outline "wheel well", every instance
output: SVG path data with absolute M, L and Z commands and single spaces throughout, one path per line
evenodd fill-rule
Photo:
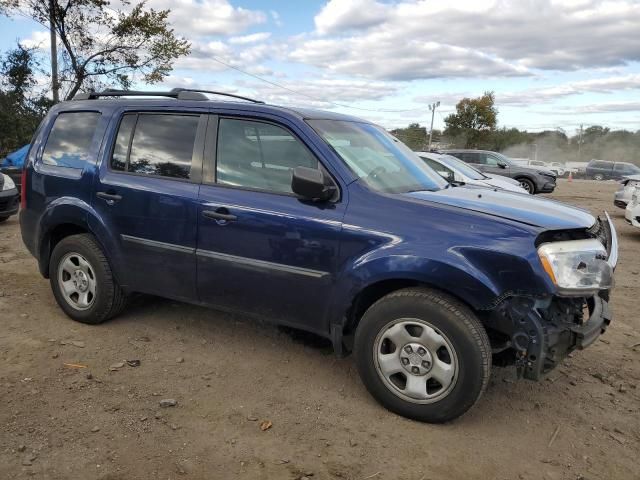
M 341 332 L 340 340 L 347 351 L 351 351 L 353 337 L 360 320 L 368 308 L 383 297 L 395 291 L 406 288 L 413 287 L 424 287 L 441 291 L 455 298 L 462 303 L 466 305 L 476 314 L 481 314 L 478 311 L 457 295 L 447 290 L 443 290 L 437 286 L 428 283 L 410 279 L 389 279 L 374 283 L 366 287 L 356 295 L 352 303 L 345 316 L 346 319 Z
M 40 251 L 40 256 L 39 260 L 41 272 L 45 278 L 49 278 L 49 261 L 51 253 L 57 244 L 63 239 L 69 236 L 79 234 L 88 233 L 88 229 L 79 225 L 70 223 L 63 224 L 60 224 L 47 232 L 41 244 Z
M 518 181 L 525 180 L 529 181 L 533 186 L 534 192 L 537 190 L 536 180 L 526 175 L 518 175 L 514 177 L 514 180 Z
M 348 336 L 353 334 L 361 318 L 368 308 L 381 298 L 394 291 L 405 288 L 419 286 L 424 284 L 418 281 L 406 279 L 390 279 L 377 282 L 368 286 L 358 293 L 354 299 L 346 315 L 346 322 L 343 329 L 343 335 Z

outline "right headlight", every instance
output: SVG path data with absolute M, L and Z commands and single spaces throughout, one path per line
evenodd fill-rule
M 538 249 L 538 255 L 546 272 L 557 287 L 559 296 L 578 296 L 594 294 L 601 290 L 606 290 L 612 288 L 614 284 L 612 267 L 607 261 L 607 253 L 605 247 L 596 239 L 564 241 L 543 244 Z

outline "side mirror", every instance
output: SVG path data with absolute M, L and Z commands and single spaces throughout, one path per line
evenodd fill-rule
M 507 163 L 506 163 L 502 161 L 498 161 L 497 164 L 500 168 L 505 169 L 508 167 Z
M 329 179 L 326 178 L 322 170 L 298 166 L 293 169 L 291 188 L 294 193 L 303 199 L 314 201 L 329 201 L 335 194 L 336 188 Z

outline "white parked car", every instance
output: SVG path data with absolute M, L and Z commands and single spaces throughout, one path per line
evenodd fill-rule
M 636 186 L 640 186 L 640 175 L 630 175 L 621 180 L 620 181 L 621 186 L 618 191 L 615 192 L 614 197 L 614 205 L 620 208 L 625 209 L 630 201 L 632 195 L 636 188 Z
M 630 201 L 626 207 L 625 214 L 625 218 L 631 225 L 635 227 L 640 228 L 640 184 L 635 187 L 631 197 Z
M 463 182 L 467 184 L 506 190 L 514 192 L 528 194 L 528 192 L 521 187 L 518 181 L 508 177 L 497 175 L 490 175 L 483 173 L 466 163 L 451 155 L 428 152 L 416 152 L 419 157 L 429 166 L 449 182 Z

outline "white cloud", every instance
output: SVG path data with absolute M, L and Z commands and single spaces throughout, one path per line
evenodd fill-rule
M 26 48 L 49 49 L 51 44 L 50 41 L 50 35 L 48 31 L 33 31 L 29 37 L 19 41 L 20 45 Z
M 337 72 L 379 79 L 408 79 L 441 77 L 504 76 L 518 75 L 537 69 L 572 71 L 579 69 L 623 65 L 640 58 L 640 2 L 633 0 L 532 0 L 526 1 L 500 0 L 465 0 L 442 2 L 427 0 L 406 0 L 385 4 L 371 0 L 330 0 L 315 17 L 317 38 L 307 38 L 292 53 L 291 58 Z
M 629 112 L 640 112 L 640 101 L 634 101 L 630 102 L 615 102 L 588 104 L 579 106 L 563 107 L 558 107 L 554 109 L 553 113 L 566 115 L 583 114 L 618 113 Z
M 300 81 L 294 80 L 279 80 L 277 84 L 282 85 L 285 89 L 271 84 L 248 81 L 241 81 L 237 84 L 250 89 L 261 99 L 269 103 L 292 105 L 309 105 L 318 108 L 334 108 L 336 103 L 347 102 L 353 102 L 365 100 L 379 100 L 397 93 L 399 85 L 393 85 L 387 82 L 372 82 L 356 80 L 325 78 L 319 78 Z
M 272 32 L 260 32 L 252 34 L 243 36 L 232 37 L 228 39 L 229 43 L 233 44 L 242 45 L 261 42 L 265 41 L 270 38 Z
M 384 21 L 391 7 L 378 2 L 374 0 L 330 0 L 321 10 L 314 19 L 317 31 L 322 34 L 339 32 L 347 30 L 373 26 Z
M 516 91 L 495 91 L 497 106 L 512 106 L 517 107 L 535 105 L 543 103 L 551 103 L 566 97 L 594 93 L 607 94 L 624 91 L 640 90 L 640 73 L 564 83 L 552 86 L 533 88 Z M 443 106 L 452 106 L 465 97 L 475 97 L 481 95 L 482 91 L 468 92 L 442 92 L 414 97 L 412 101 L 423 104 L 427 104 L 439 100 Z
M 197 35 L 208 36 L 231 35 L 241 33 L 251 26 L 266 22 L 267 18 L 266 14 L 262 11 L 246 9 L 241 7 L 235 7 L 226 0 L 150 0 L 147 5 L 155 9 L 171 9 L 169 17 L 172 26 L 180 34 L 188 38 L 192 38 Z
M 315 39 L 305 42 L 290 53 L 290 59 L 303 63 L 308 63 L 337 73 L 353 75 L 383 80 L 410 80 L 446 77 L 483 77 L 502 76 L 506 77 L 530 75 L 527 69 L 470 48 L 447 45 L 437 42 L 406 39 L 402 41 L 393 41 L 386 32 L 373 32 L 364 36 L 354 36 L 342 39 Z
M 496 99 L 498 104 L 507 105 L 527 105 L 550 102 L 566 97 L 588 93 L 611 93 L 619 91 L 624 91 L 640 89 L 640 74 L 629 74 L 629 75 L 573 82 L 547 87 L 530 89 L 517 92 L 510 92 L 498 93 Z

